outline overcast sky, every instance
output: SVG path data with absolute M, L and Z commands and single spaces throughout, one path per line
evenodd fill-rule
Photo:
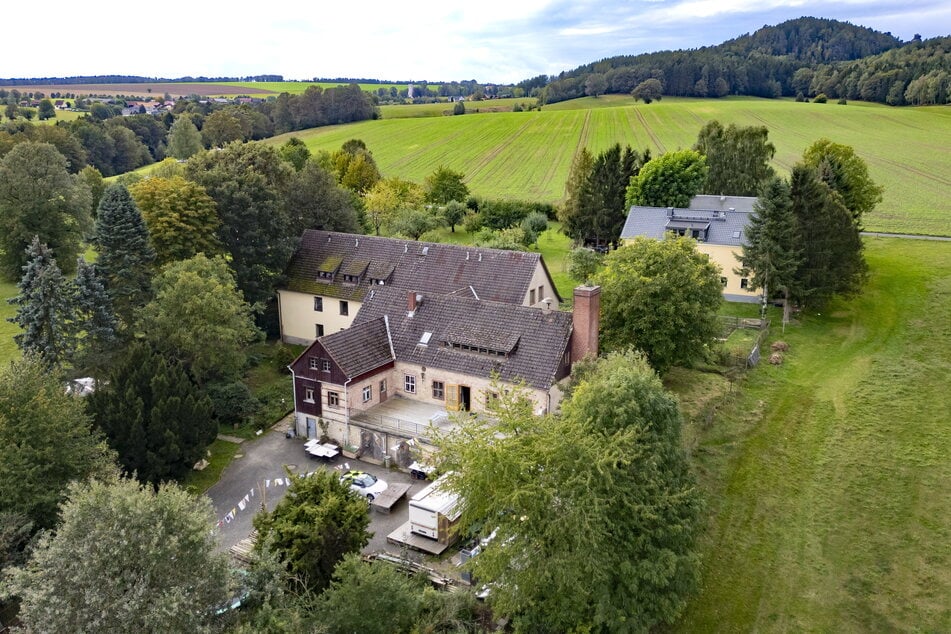
M 555 74 L 607 56 L 714 45 L 759 28 L 805 15 L 842 20 L 888 32 L 905 41 L 920 33 L 925 38 L 951 34 L 951 1 L 943 0 L 481 0 L 472 1 L 428 0 L 403 2 L 375 0 L 278 0 L 228 3 L 175 0 L 139 2 L 101 0 L 83 4 L 53 2 L 42 6 L 17 0 L 3 8 L 5 54 L 0 64 L 0 77 L 48 77 L 114 74 L 139 75 L 148 77 L 282 75 L 287 79 L 343 77 L 438 81 L 475 79 L 480 82 L 510 83 L 541 74 Z

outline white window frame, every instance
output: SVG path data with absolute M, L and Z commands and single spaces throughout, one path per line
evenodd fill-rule
M 367 385 L 363 387 L 362 395 L 362 399 L 364 403 L 369 402 L 372 398 L 372 385 Z
M 416 376 L 407 374 L 404 377 L 404 392 L 412 394 L 416 394 Z
M 311 403 L 315 403 L 315 392 L 314 388 L 305 388 L 304 402 Z

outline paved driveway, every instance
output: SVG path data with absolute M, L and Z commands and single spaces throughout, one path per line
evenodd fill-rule
M 386 536 L 408 520 L 408 499 L 428 483 L 414 480 L 407 474 L 397 470 L 339 457 L 329 462 L 311 457 L 304 452 L 304 439 L 285 437 L 286 424 L 279 424 L 259 437 L 241 444 L 237 456 L 224 471 L 219 482 L 209 489 L 207 494 L 212 500 L 220 526 L 220 548 L 226 550 L 249 534 L 252 529 L 252 516 L 261 510 L 263 502 L 270 511 L 286 491 L 286 470 L 293 474 L 310 472 L 319 469 L 332 469 L 348 462 L 351 468 L 369 472 L 391 483 L 401 482 L 412 484 L 406 496 L 397 503 L 389 515 L 370 510 L 370 530 L 374 535 L 364 552 L 390 551 L 396 553 L 399 548 L 386 542 Z M 239 508 L 246 495 L 245 509 Z M 233 510 L 235 515 L 226 520 Z

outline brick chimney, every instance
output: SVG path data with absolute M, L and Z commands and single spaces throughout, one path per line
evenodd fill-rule
M 590 355 L 597 356 L 599 352 L 600 296 L 602 289 L 598 286 L 583 286 L 575 287 L 573 294 L 573 306 L 572 319 L 573 329 L 571 339 L 571 363 L 576 362 Z
M 407 295 L 407 307 L 408 315 L 412 316 L 420 305 L 422 301 L 422 295 L 418 294 L 414 291 L 409 291 Z

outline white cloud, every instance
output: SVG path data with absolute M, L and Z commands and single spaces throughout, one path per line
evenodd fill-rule
M 304 80 L 317 76 L 363 77 L 398 80 L 443 80 L 516 81 L 542 73 L 553 74 L 605 57 L 716 44 L 762 26 L 805 15 L 831 17 L 891 32 L 907 40 L 916 32 L 926 37 L 951 34 L 951 4 L 943 0 L 920 0 L 913 8 L 901 0 L 840 0 L 836 4 L 815 0 L 557 0 L 484 1 L 466 4 L 435 0 L 405 3 L 377 0 L 326 3 L 280 0 L 252 5 L 170 0 L 157 4 L 133 6 L 116 0 L 102 0 L 91 5 L 54 5 L 52 18 L 43 23 L 42 32 L 27 28 L 6 29 L 4 39 L 7 52 L 0 75 L 14 77 L 119 74 L 171 77 L 188 75 L 231 76 L 271 73 Z M 35 8 L 19 1 L 4 9 L 5 24 L 36 24 Z

